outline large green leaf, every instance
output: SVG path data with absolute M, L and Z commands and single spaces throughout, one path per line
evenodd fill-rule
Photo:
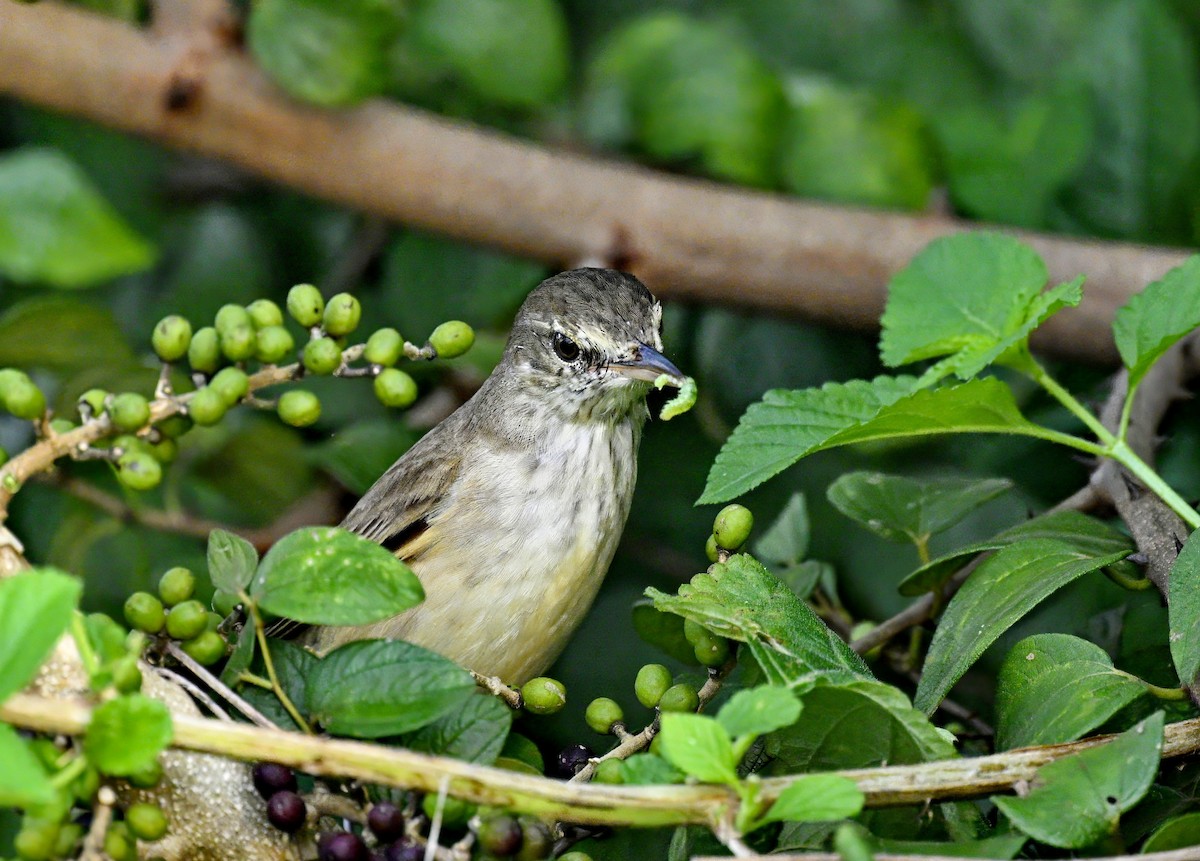
M 1134 678 L 1115 669 L 1111 659 L 1103 649 L 1087 641 L 1066 634 L 1040 634 L 1023 639 L 1014 646 L 1002 664 L 998 675 L 996 745 L 997 750 L 1072 741 L 1097 728 L 1121 709 L 1145 693 L 1145 688 Z
M 1115 832 L 1121 813 L 1131 808 L 1146 794 L 1158 771 L 1163 735 L 1163 712 L 1158 712 L 1103 746 L 1092 748 L 1050 763 L 1039 769 L 1032 789 L 1026 797 L 997 797 L 993 799 L 998 808 L 1023 832 L 1040 841 L 1060 848 L 1083 849 Z
M 729 734 L 719 722 L 706 715 L 668 712 L 662 715 L 660 736 L 663 757 L 684 773 L 701 781 L 710 783 L 733 784 L 738 780 L 732 742 Z
M 746 643 L 771 684 L 790 686 L 816 675 L 846 680 L 871 676 L 861 659 L 833 632 L 790 589 L 750 556 L 740 553 L 700 574 L 680 587 L 675 597 L 652 588 L 645 590 L 657 609 L 677 614 L 693 620 L 722 636 Z
M 779 821 L 825 821 L 849 818 L 857 815 L 862 810 L 865 798 L 855 782 L 848 778 L 835 775 L 808 775 L 798 779 L 784 789 L 759 822 L 764 823 Z
M 150 768 L 172 739 L 173 731 L 170 713 L 163 703 L 140 694 L 129 694 L 105 702 L 95 709 L 84 738 L 84 749 L 90 761 L 104 774 L 125 777 Z
M 40 568 L 0 580 L 0 703 L 25 686 L 32 678 L 59 638 L 66 630 L 82 591 L 80 580 L 51 568 Z
M 1194 531 L 1184 545 L 1172 566 L 1169 582 L 1168 616 L 1170 633 L 1169 640 L 1172 658 L 1181 682 L 1186 686 L 1194 685 L 1200 672 L 1200 539 Z
M 951 600 L 940 621 L 931 644 L 914 700 L 915 707 L 930 714 L 954 684 L 979 656 L 1006 630 L 1050 594 L 1081 576 L 1122 559 L 1128 552 L 1124 549 L 1102 555 L 1083 552 L 1076 546 L 1052 539 L 1028 539 L 1002 548 L 978 567 Z
M 513 721 L 513 711 L 499 699 L 481 692 L 466 699 L 462 707 L 445 714 L 404 738 L 404 747 L 412 750 L 445 756 L 485 765 L 492 765 L 503 750 Z
M 80 298 L 57 295 L 35 296 L 13 304 L 0 317 L 0 366 L 41 367 L 65 373 L 72 373 L 93 368 L 117 369 L 126 367 L 134 361 L 133 353 L 111 312 L 87 303 Z
M 1131 388 L 1137 384 L 1158 358 L 1185 335 L 1200 326 L 1200 255 L 1195 255 L 1131 297 L 1117 312 L 1113 325 L 1114 337 L 1124 365 L 1128 368 Z
M 11 726 L 0 722 L 0 761 L 5 764 L 0 770 L 0 806 L 27 808 L 34 805 L 52 803 L 55 798 L 55 792 L 43 768 L 25 740 L 21 738 Z
M 0 156 L 0 273 L 20 282 L 38 282 L 61 288 L 81 288 L 150 267 L 156 256 L 153 247 L 132 231 L 92 186 L 91 182 L 76 165 L 56 150 L 31 148 Z
M 261 607 L 272 613 L 303 623 L 330 625 L 359 625 L 391 617 L 420 603 L 425 598 L 421 585 L 409 568 L 381 546 L 337 527 L 311 527 L 295 531 L 276 542 L 264 557 L 251 583 L 250 592 Z
M 736 692 L 719 710 L 716 719 L 725 729 L 731 738 L 763 735 L 794 723 L 801 711 L 801 706 L 794 693 L 784 688 L 772 686 L 761 686 Z

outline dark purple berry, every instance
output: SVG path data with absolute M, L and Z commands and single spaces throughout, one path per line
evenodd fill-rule
M 304 801 L 297 793 L 287 790 L 282 790 L 273 794 L 267 802 L 267 813 L 268 819 L 273 826 L 287 833 L 293 833 L 297 831 L 303 826 L 306 816 L 306 809 Z
M 522 831 L 521 827 L 513 816 L 505 815 L 498 815 L 485 820 L 480 824 L 477 834 L 481 847 L 493 856 L 506 857 L 513 855 L 522 846 Z
M 372 806 L 368 814 L 367 822 L 370 829 L 379 840 L 384 843 L 389 843 L 403 836 L 405 823 L 403 814 L 397 806 L 387 801 L 382 801 Z
M 563 749 L 558 756 L 558 769 L 561 776 L 567 778 L 573 777 L 579 770 L 585 766 L 590 758 L 594 757 L 593 751 L 585 745 L 577 744 Z
M 368 854 L 365 844 L 358 835 L 347 832 L 332 832 L 321 835 L 318 842 L 318 855 L 319 861 L 368 861 Z
M 425 845 L 405 836 L 389 846 L 386 851 L 386 861 L 423 861 L 425 854 Z
M 262 762 L 255 765 L 253 771 L 253 782 L 260 795 L 265 799 L 271 798 L 276 792 L 285 791 L 295 792 L 297 788 L 297 782 L 294 772 L 288 767 L 274 763 Z

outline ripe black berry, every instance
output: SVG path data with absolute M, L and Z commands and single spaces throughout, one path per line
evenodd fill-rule
M 365 845 L 358 835 L 347 832 L 334 832 L 321 835 L 318 842 L 318 855 L 319 861 L 368 861 L 368 853 Z
M 306 808 L 303 800 L 297 793 L 287 790 L 282 790 L 273 794 L 267 802 L 267 817 L 271 824 L 280 830 L 290 834 L 299 830 L 304 824 L 306 816 Z
M 594 756 L 593 751 L 585 745 L 577 744 L 563 749 L 558 756 L 558 769 L 561 775 L 567 778 L 572 777 L 587 764 L 588 760 Z
M 389 843 L 403 836 L 405 823 L 402 811 L 390 802 L 382 801 L 371 807 L 367 820 L 369 828 L 382 843 Z
M 423 861 L 425 854 L 425 846 L 410 838 L 405 837 L 390 845 L 385 852 L 386 861 Z
M 256 789 L 264 799 L 269 799 L 277 792 L 284 790 L 292 792 L 297 791 L 297 782 L 294 772 L 288 767 L 274 763 L 264 762 L 255 765 L 253 771 L 253 781 Z

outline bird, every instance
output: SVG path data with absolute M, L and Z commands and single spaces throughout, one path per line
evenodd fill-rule
M 411 567 L 425 589 L 425 602 L 393 618 L 360 627 L 316 627 L 305 634 L 307 644 L 320 654 L 360 638 L 398 638 L 431 649 L 480 674 L 519 684 L 544 672 L 561 652 L 588 610 L 609 567 L 628 516 L 637 475 L 637 453 L 648 410 L 644 397 L 662 374 L 678 387 L 684 376 L 662 352 L 662 306 L 646 286 L 633 275 L 612 269 L 580 268 L 553 275 L 531 290 L 516 314 L 503 357 L 477 392 L 408 450 L 370 487 L 340 525 L 381 545 Z

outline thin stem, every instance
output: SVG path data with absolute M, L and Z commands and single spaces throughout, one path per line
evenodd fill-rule
M 1122 442 L 1126 441 L 1136 394 L 1140 381 L 1128 384 L 1119 420 L 1116 435 L 1118 440 Z
M 1112 446 L 1118 441 L 1093 413 L 1088 410 L 1068 391 L 1063 387 L 1038 363 L 1035 361 L 1028 364 L 1027 373 L 1052 396 L 1087 427 L 1106 448 Z
M 1193 530 L 1200 528 L 1200 513 L 1162 479 L 1160 475 L 1137 455 L 1124 441 L 1115 440 L 1107 455 L 1122 465 L 1140 481 L 1148 489 L 1156 495 L 1169 507 Z
M 298 727 L 306 734 L 312 735 L 313 731 L 293 703 L 279 682 L 273 663 L 269 647 L 266 641 L 265 628 L 261 616 L 256 605 L 250 597 L 243 592 L 238 595 L 245 606 L 249 608 L 255 628 L 255 632 L 273 692 Z
M 82 662 L 85 671 L 91 679 L 99 670 L 99 660 L 90 642 L 84 623 L 84 615 L 76 609 L 72 614 L 70 625 L 70 629 Z
M 261 677 L 256 674 L 245 671 L 239 674 L 238 680 L 267 690 L 273 689 L 270 681 Z
M 186 667 L 212 690 L 223 698 L 256 725 L 271 728 L 276 726 L 273 722 L 241 697 L 206 668 L 190 656 L 176 642 L 170 642 L 167 647 L 167 652 Z
M 1150 683 L 1142 679 L 1138 679 L 1139 683 L 1145 688 L 1147 692 L 1157 699 L 1170 702 L 1185 701 L 1188 697 L 1188 692 L 1182 688 L 1173 688 L 1161 687 Z
M 1111 566 L 1103 568 L 1104 575 L 1118 586 L 1129 591 L 1142 591 L 1153 588 L 1154 584 L 1149 578 L 1144 576 L 1138 577 L 1129 576 L 1118 569 Z
M 61 789 L 69 785 L 86 770 L 88 763 L 86 756 L 78 755 L 52 777 L 50 780 L 51 785 L 57 789 Z

